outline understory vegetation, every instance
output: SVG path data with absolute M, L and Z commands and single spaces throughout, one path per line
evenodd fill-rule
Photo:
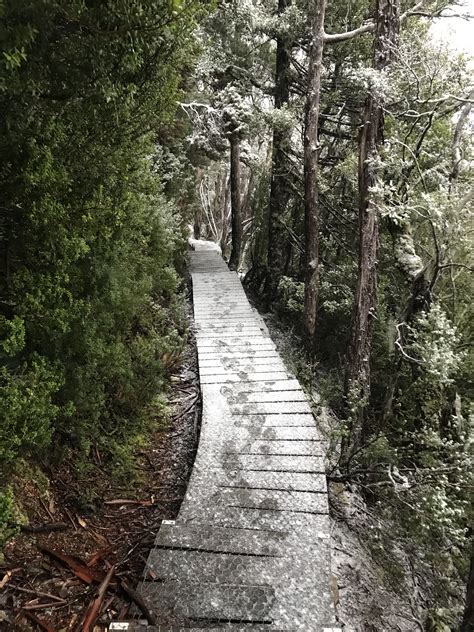
M 472 58 L 433 36 L 432 23 L 454 14 L 466 17 L 462 2 L 443 0 L 355 0 L 329 3 L 324 0 L 133 0 L 0 0 L 0 271 L 0 542 L 10 538 L 22 520 L 11 481 L 29 463 L 56 463 L 73 458 L 82 469 L 97 450 L 116 472 L 127 472 L 131 451 L 165 414 L 169 376 L 187 342 L 182 286 L 188 225 L 193 224 L 194 237 L 218 242 L 231 268 L 241 271 L 246 287 L 289 333 L 299 376 L 310 390 L 321 392 L 331 418 L 328 480 L 339 489 L 356 491 L 379 525 L 370 536 L 372 552 L 382 551 L 403 583 L 404 570 L 395 564 L 400 549 L 421 582 L 417 626 L 432 632 L 474 631 L 474 589 L 472 479 L 472 308 L 473 104 Z
M 176 106 L 198 49 L 192 33 L 204 6 L 198 2 L 163 2 L 115 0 L 109 3 L 53 0 L 9 0 L 0 4 L 1 77 L 0 82 L 0 238 L 1 242 L 0 315 L 0 532 L 0 541 L 10 535 L 15 521 L 15 502 L 9 480 L 30 459 L 52 464 L 73 457 L 79 467 L 86 467 L 92 449 L 99 451 L 116 469 L 127 463 L 128 451 L 162 414 L 168 376 L 186 342 L 186 325 L 182 308 L 179 271 L 183 269 L 184 239 L 177 172 L 171 156 L 178 151 L 181 131 L 174 122 Z

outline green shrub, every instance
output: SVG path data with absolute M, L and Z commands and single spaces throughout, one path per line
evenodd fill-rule
M 5 490 L 0 491 L 0 548 L 14 535 L 19 531 L 18 518 L 18 512 L 16 506 L 13 492 L 11 487 L 7 486 Z
M 156 169 L 157 139 L 177 146 L 186 129 L 171 129 L 182 80 L 188 73 L 196 50 L 192 33 L 205 3 L 191 0 L 181 12 L 177 3 L 117 1 L 112 8 L 99 2 L 69 2 L 66 7 L 54 0 L 22 0 L 0 4 L 0 181 L 0 421 L 0 472 L 5 471 L 22 455 L 56 460 L 71 451 L 85 461 L 92 445 L 99 445 L 102 455 L 114 462 L 115 446 L 127 444 L 146 430 L 150 404 L 158 394 L 165 393 L 170 371 L 186 339 L 177 268 L 184 258 L 182 222 L 173 197 L 165 194 L 164 183 L 172 180 L 175 191 L 181 190 L 175 165 L 163 163 Z
M 9 372 L 6 367 L 0 367 L 0 468 L 4 469 L 21 454 L 32 452 L 36 453 L 46 447 L 50 442 L 53 430 L 52 424 L 61 409 L 53 401 L 53 397 L 57 392 L 62 382 L 60 373 L 51 366 L 45 359 L 38 356 L 32 356 L 30 363 L 21 365 L 15 372 Z

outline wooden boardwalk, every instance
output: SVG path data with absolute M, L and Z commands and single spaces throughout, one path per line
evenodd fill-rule
M 187 630 L 267 630 L 335 632 L 336 626 L 330 590 L 330 563 L 328 507 L 322 444 L 309 406 L 298 382 L 285 367 L 262 319 L 249 303 L 236 273 L 230 272 L 218 252 L 202 250 L 191 254 L 194 308 L 203 408 L 202 427 L 198 452 L 186 496 L 176 521 L 162 524 L 149 558 L 142 592 L 161 623 L 159 628 L 137 627 L 132 629 Z

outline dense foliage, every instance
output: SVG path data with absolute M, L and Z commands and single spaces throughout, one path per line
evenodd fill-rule
M 81 459 L 93 444 L 120 460 L 126 443 L 144 430 L 159 403 L 153 403 L 165 389 L 167 374 L 185 340 L 176 269 L 182 256 L 182 228 L 172 195 L 167 194 L 165 184 L 173 167 L 155 155 L 169 136 L 179 137 L 173 123 L 176 103 L 197 48 L 191 34 L 202 6 L 197 2 L 136 0 L 91 1 L 77 0 L 8 0 L 0 4 L 0 156 L 0 237 L 1 241 L 0 316 L 0 477 L 3 483 L 20 457 L 58 458 L 72 446 Z M 11 500 L 8 491 L 1 507 Z

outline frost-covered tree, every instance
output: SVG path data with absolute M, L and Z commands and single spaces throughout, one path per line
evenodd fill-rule
M 358 449 L 362 441 L 367 438 L 368 432 L 365 425 L 364 402 L 368 400 L 370 389 L 370 364 L 373 320 L 376 308 L 377 262 L 379 242 L 379 200 L 377 192 L 377 184 L 381 176 L 380 151 L 384 133 L 384 98 L 383 91 L 376 92 L 373 87 L 368 94 L 363 115 L 363 124 L 359 147 L 358 181 L 359 189 L 359 246 L 358 273 L 351 324 L 351 335 L 347 357 L 347 367 L 345 381 L 346 397 L 351 400 L 357 399 L 359 415 L 357 419 L 351 414 L 350 428 L 344 450 L 347 450 L 349 441 L 353 449 Z M 373 70 L 380 76 L 387 72 L 398 47 L 398 34 L 400 26 L 400 6 L 398 0 L 378 0 L 376 4 Z
M 193 147 L 214 158 L 221 158 L 224 154 L 229 156 L 232 243 L 230 263 L 234 270 L 239 266 L 242 248 L 243 222 L 242 209 L 245 202 L 245 188 L 241 166 L 243 161 L 252 162 L 252 147 L 249 142 L 243 149 L 241 144 L 253 134 L 257 135 L 260 124 L 258 119 L 262 109 L 262 101 L 271 90 L 267 68 L 263 62 L 267 38 L 261 32 L 262 8 L 260 4 L 233 0 L 222 4 L 202 26 L 201 39 L 204 49 L 195 76 L 195 85 L 191 101 L 183 106 L 193 120 L 193 129 L 190 139 Z
M 342 421 L 351 420 L 353 434 L 336 469 L 339 479 L 355 481 L 383 515 L 391 520 L 394 536 L 407 547 L 426 579 L 427 611 L 420 618 L 436 623 L 460 621 L 460 580 L 466 577 L 468 460 L 471 353 L 472 318 L 471 241 L 468 227 L 472 195 L 472 90 L 466 60 L 433 44 L 429 31 L 431 17 L 448 14 L 444 0 L 333 3 L 293 0 L 289 2 L 225 3 L 227 15 L 247 16 L 237 43 L 217 45 L 226 82 L 208 81 L 201 94 L 214 95 L 205 102 L 222 112 L 217 95 L 231 87 L 250 113 L 244 136 L 240 139 L 244 266 L 250 268 L 245 281 L 261 295 L 266 288 L 266 304 L 307 339 L 306 349 L 324 385 L 329 402 L 341 419 L 341 436 L 348 432 Z M 443 573 L 459 592 L 458 599 L 447 593 Z M 224 174 L 220 157 L 206 173 Z M 228 137 L 220 132 L 228 172 Z M 233 27 L 219 25 L 220 33 L 233 33 Z M 344 383 L 352 398 L 344 399 Z

